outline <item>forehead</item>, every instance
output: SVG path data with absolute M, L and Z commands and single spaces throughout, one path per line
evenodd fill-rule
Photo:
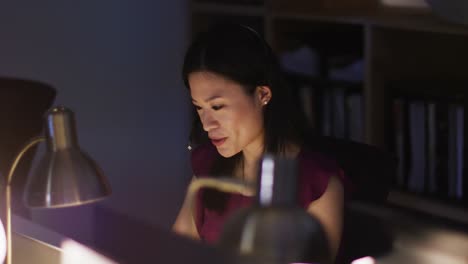
M 236 82 L 226 78 L 218 74 L 210 72 L 195 72 L 190 74 L 188 79 L 190 87 L 190 91 L 192 99 L 196 101 L 206 101 L 213 97 L 232 98 L 236 98 L 240 96 L 246 97 L 246 95 L 241 85 Z

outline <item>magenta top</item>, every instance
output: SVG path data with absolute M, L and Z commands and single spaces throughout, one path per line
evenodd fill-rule
M 325 191 L 328 185 L 329 179 L 332 175 L 338 176 L 342 181 L 345 191 L 345 198 L 349 194 L 351 185 L 347 178 L 334 160 L 327 158 L 316 152 L 305 150 L 301 150 L 297 157 L 298 159 L 299 172 L 297 193 L 300 206 L 306 209 L 310 203 L 320 198 Z M 224 212 L 220 213 L 203 207 L 201 199 L 203 190 L 199 191 L 197 199 L 195 222 L 201 240 L 212 244 L 217 241 L 226 220 L 238 209 L 250 206 L 254 200 L 252 197 L 248 197 L 238 194 L 229 194 Z M 193 173 L 197 177 L 207 177 L 218 153 L 214 145 L 208 144 L 199 147 L 193 150 L 191 160 Z

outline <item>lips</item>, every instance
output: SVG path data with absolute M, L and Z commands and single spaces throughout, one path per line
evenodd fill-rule
M 211 140 L 212 144 L 216 146 L 217 147 L 221 146 L 226 140 L 228 138 L 224 137 L 226 138 L 217 138 L 219 139 L 212 138 Z

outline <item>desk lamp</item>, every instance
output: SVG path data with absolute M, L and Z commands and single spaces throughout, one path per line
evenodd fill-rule
M 238 256 L 237 263 L 254 264 L 320 263 L 321 264 L 330 263 L 331 258 L 327 239 L 324 231 L 319 221 L 297 205 L 296 199 L 297 179 L 297 165 L 295 160 L 265 155 L 262 161 L 260 174 L 257 180 L 256 191 L 250 185 L 232 180 L 207 178 L 195 179 L 189 187 L 189 198 L 192 205 L 192 212 L 195 214 L 193 198 L 197 190 L 203 187 L 215 188 L 221 191 L 241 194 L 255 197 L 255 202 L 253 206 L 239 210 L 231 216 L 225 224 L 218 244 L 220 248 L 233 252 Z
M 110 186 L 96 163 L 79 148 L 75 125 L 74 115 L 72 111 L 62 106 L 51 109 L 46 113 L 45 122 L 46 135 L 31 139 L 16 156 L 7 176 L 6 193 L 7 247 L 6 264 L 12 264 L 11 205 L 11 188 L 12 178 L 16 168 L 23 155 L 32 147 L 41 142 L 46 141 L 47 145 L 46 153 L 41 159 L 36 170 L 32 172 L 28 178 L 24 194 L 24 202 L 28 207 L 37 208 L 56 208 L 80 205 L 96 201 L 106 197 L 111 193 Z

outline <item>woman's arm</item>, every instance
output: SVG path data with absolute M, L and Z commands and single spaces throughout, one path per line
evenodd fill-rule
M 199 236 L 195 223 L 192 211 L 192 206 L 189 202 L 187 198 L 189 197 L 186 195 L 184 202 L 174 223 L 172 227 L 172 230 L 177 233 L 191 238 L 199 240 Z M 193 182 L 194 178 L 192 178 Z
M 329 178 L 329 182 L 324 194 L 318 199 L 310 203 L 307 210 L 310 214 L 316 217 L 322 224 L 327 236 L 333 259 L 335 259 L 339 246 L 341 240 L 343 221 L 344 199 L 344 193 L 343 186 L 340 180 L 336 175 Z

